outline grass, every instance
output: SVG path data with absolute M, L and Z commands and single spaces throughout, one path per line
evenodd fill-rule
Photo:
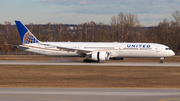
M 0 87 L 46 87 L 77 88 L 130 88 L 180 88 L 180 68 L 178 67 L 135 67 L 111 66 L 107 67 L 97 66 L 46 66 L 38 65 L 40 66 L 20 65 L 0 65 Z
M 25 65 L 0 65 L 0 87 L 46 87 L 77 88 L 180 88 L 180 67 L 137 67 L 111 66 L 107 67 L 97 66 L 47 66 L 41 65 L 37 66 Z M 60 61 L 58 62 L 67 61 L 81 61 L 85 58 L 75 57 L 50 57 L 38 55 L 1 55 L 0 60 L 34 61 Z M 159 58 L 125 58 L 125 60 L 111 60 L 106 62 L 159 62 Z M 171 62 L 175 63 L 180 62 L 180 56 L 173 56 L 175 57 L 166 58 L 163 62 Z

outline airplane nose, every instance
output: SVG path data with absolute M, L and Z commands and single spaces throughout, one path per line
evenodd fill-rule
M 172 52 L 172 56 L 176 55 L 175 54 L 173 50 Z
M 164 56 L 171 57 L 175 55 L 174 51 L 170 50 L 172 51 L 167 52 L 169 53 L 164 54 Z

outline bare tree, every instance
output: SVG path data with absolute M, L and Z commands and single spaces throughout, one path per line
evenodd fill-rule
M 53 39 L 51 31 L 52 31 L 51 28 L 51 23 L 50 22 L 46 24 L 48 25 L 45 27 L 47 27 L 46 30 L 46 41 L 52 41 Z
M 88 39 L 87 30 L 88 32 L 88 27 L 87 23 L 84 23 L 83 26 L 83 41 L 85 42 L 89 41 L 86 39 Z
M 170 35 L 171 35 L 170 32 L 170 28 L 171 28 L 170 24 L 167 20 L 166 18 L 162 21 L 164 22 L 160 22 L 158 26 L 158 31 L 157 36 L 158 34 L 158 39 L 159 43 L 160 43 L 164 44 L 169 45 L 170 41 L 169 43 Z
M 133 28 L 137 26 L 140 26 L 140 21 L 138 19 L 137 15 L 131 14 L 125 14 L 121 12 L 116 16 L 113 16 L 111 19 L 110 23 L 112 27 L 114 27 L 115 32 L 114 30 L 114 32 L 115 36 L 113 36 L 117 38 L 116 41 L 129 41 L 129 37 L 130 37 L 133 31 Z
M 180 24 L 180 11 L 176 10 L 175 12 L 171 14 L 172 16 L 176 21 L 177 22 Z
M 81 33 L 83 33 L 82 29 L 82 25 L 80 24 L 78 25 L 77 26 L 77 33 L 75 34 L 79 35 L 77 37 L 78 40 L 76 40 L 82 42 L 83 40 L 83 34 Z
M 46 38 L 46 33 L 44 33 L 42 25 L 38 24 L 36 29 L 37 31 L 37 39 L 39 39 L 41 41 L 47 41 Z

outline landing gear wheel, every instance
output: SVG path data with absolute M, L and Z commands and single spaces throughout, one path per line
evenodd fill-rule
M 159 63 L 163 63 L 163 60 L 166 58 L 162 57 L 161 56 L 160 61 Z
M 163 63 L 163 59 L 162 61 L 161 59 L 159 63 Z
M 89 63 L 93 61 L 89 59 L 85 59 L 84 58 L 83 62 Z
M 100 61 L 96 61 L 89 59 L 84 59 L 83 62 L 88 63 L 94 62 L 98 62 Z

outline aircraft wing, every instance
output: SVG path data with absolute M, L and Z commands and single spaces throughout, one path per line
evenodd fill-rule
M 49 44 L 39 43 L 40 45 L 51 46 L 56 47 L 61 50 L 61 49 L 64 50 L 71 51 L 79 53 L 91 53 L 92 51 L 91 50 L 81 49 L 77 48 L 67 47 L 56 45 Z

